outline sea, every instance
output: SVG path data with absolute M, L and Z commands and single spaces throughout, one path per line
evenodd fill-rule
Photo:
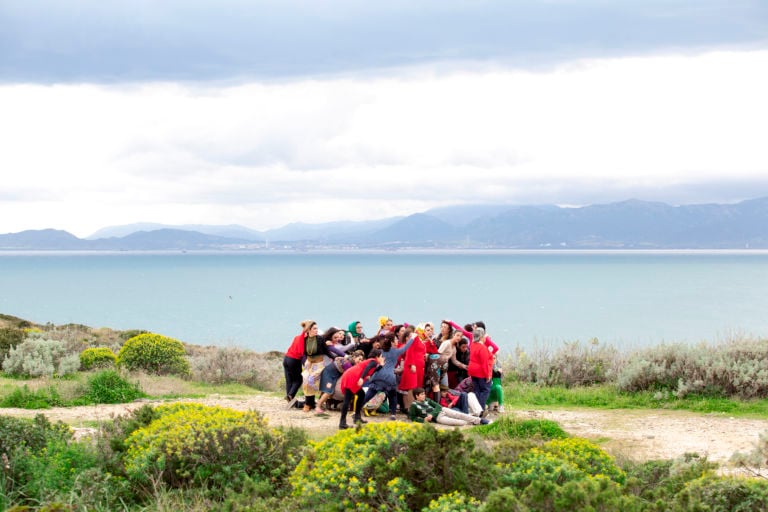
M 285 350 L 304 319 L 314 319 L 322 329 L 361 321 L 368 336 L 376 332 L 381 315 L 412 324 L 449 319 L 462 324 L 483 320 L 494 341 L 508 352 L 557 347 L 577 341 L 609 344 L 626 351 L 666 343 L 716 342 L 745 337 L 768 337 L 768 253 L 759 251 L 604 251 L 344 252 L 189 252 L 158 253 L 116 252 L 0 252 L 0 312 L 39 323 L 76 324 L 117 329 L 144 329 L 194 344 L 241 347 L 258 351 Z

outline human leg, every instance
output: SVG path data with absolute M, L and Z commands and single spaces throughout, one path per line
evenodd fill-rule
M 438 415 L 435 419 L 436 422 L 440 424 L 454 426 L 461 426 L 466 425 L 469 423 L 463 420 L 454 418 L 446 414 L 444 409 Z
M 397 397 L 398 394 L 396 388 L 392 388 L 387 391 L 387 395 L 390 411 L 390 418 L 394 418 L 396 414 L 398 402 Z
M 295 397 L 302 383 L 302 366 L 301 361 L 296 359 L 285 356 L 283 362 L 284 371 L 286 383 L 286 395 L 292 399 Z
M 363 419 L 361 414 L 363 406 L 365 395 L 361 388 L 356 394 L 357 398 L 355 405 L 355 409 L 354 422 L 357 423 L 367 423 L 367 421 Z
M 467 414 L 461 412 L 454 409 L 447 408 L 443 408 L 441 413 L 451 418 L 463 421 L 464 423 L 477 425 L 481 423 L 481 418 Z
M 487 398 L 490 392 L 490 384 L 487 379 L 475 377 L 472 377 L 474 391 L 480 404 L 485 412 Z
M 355 395 L 352 391 L 348 389 L 344 391 L 344 399 L 342 405 L 339 427 L 341 429 L 345 429 L 349 427 L 346 420 L 349 407 Z

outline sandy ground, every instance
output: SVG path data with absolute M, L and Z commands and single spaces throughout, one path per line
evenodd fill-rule
M 670 459 L 691 452 L 706 456 L 726 467 L 733 453 L 751 451 L 762 432 L 768 431 L 768 420 L 743 419 L 720 415 L 658 410 L 594 410 L 590 409 L 564 410 L 508 410 L 504 413 L 521 418 L 549 419 L 558 422 L 568 434 L 593 440 L 615 455 L 635 460 Z M 188 401 L 243 410 L 258 410 L 267 417 L 271 425 L 302 427 L 321 436 L 336 431 L 340 414 L 335 411 L 319 416 L 296 409 L 286 409 L 283 399 L 272 396 L 259 394 L 248 397 L 231 398 L 216 396 Z M 93 430 L 94 422 L 125 414 L 145 403 L 162 403 L 144 400 L 128 404 L 87 406 L 41 410 L 0 409 L 0 414 L 21 417 L 32 417 L 40 412 L 52 421 L 60 420 L 73 426 L 77 435 L 86 435 Z M 389 421 L 387 414 L 367 418 L 370 422 Z M 405 421 L 406 417 L 398 414 L 398 420 Z M 493 414 L 489 418 L 499 417 Z

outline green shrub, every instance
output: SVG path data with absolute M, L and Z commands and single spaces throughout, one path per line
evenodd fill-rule
M 523 420 L 508 416 L 502 416 L 491 424 L 478 426 L 473 429 L 473 432 L 491 438 L 527 438 L 536 437 L 544 439 L 549 439 L 564 438 L 569 435 L 555 422 L 550 420 L 537 420 L 535 419 Z
M 752 479 L 733 477 L 727 477 L 723 478 L 710 476 L 701 478 L 691 482 L 676 496 L 675 503 L 680 510 L 691 511 L 734 512 L 760 512 L 768 510 L 768 481 L 761 479 Z
M 85 443 L 69 442 L 65 440 L 51 440 L 46 444 L 45 449 L 38 452 L 25 452 L 23 456 L 18 452 L 9 466 L 15 488 L 14 499 L 15 503 L 32 504 L 46 503 L 71 499 L 75 487 L 81 479 L 84 472 L 92 476 L 98 465 L 99 456 L 91 446 Z
M 633 353 L 617 377 L 617 387 L 624 391 L 669 391 L 682 398 L 690 394 L 721 397 L 756 398 L 768 397 L 768 340 L 737 339 L 718 344 L 701 344 L 694 346 L 679 344 L 659 346 Z
M 596 446 L 584 439 L 571 438 L 552 440 L 539 447 L 535 447 L 520 456 L 518 460 L 509 466 L 508 471 L 501 477 L 505 485 L 522 489 L 537 481 L 547 481 L 557 485 L 562 485 L 569 481 L 585 479 L 590 476 L 600 475 L 620 483 L 625 481 L 626 475 L 615 463 L 612 457 Z
M 710 462 L 706 458 L 694 453 L 689 453 L 673 460 L 658 460 L 631 464 L 626 468 L 627 478 L 626 486 L 629 492 L 651 503 L 658 502 L 660 506 L 659 510 L 666 510 L 666 505 L 684 488 L 687 483 L 700 478 L 714 474 L 717 464 Z
M 32 391 L 25 384 L 23 387 L 15 389 L 0 401 L 0 407 L 8 407 L 28 409 L 45 409 L 67 405 L 60 395 L 57 389 L 53 386 Z
M 577 341 L 564 343 L 557 351 L 546 346 L 538 347 L 529 354 L 517 347 L 515 359 L 503 362 L 509 374 L 522 382 L 534 382 L 549 386 L 560 385 L 568 387 L 591 385 L 613 381 L 620 363 L 619 352 L 612 346 L 600 344 L 597 339 L 593 338 L 587 343 L 581 343 Z
M 250 386 L 260 390 L 271 391 L 277 391 L 282 378 L 282 353 L 277 357 L 269 353 L 261 354 L 245 349 L 230 347 L 207 347 L 203 348 L 193 347 L 190 359 L 193 380 L 214 384 L 238 383 Z
M 88 378 L 88 391 L 85 398 L 88 403 L 103 404 L 112 404 L 129 402 L 147 396 L 141 390 L 137 384 L 130 383 L 124 379 L 114 370 L 106 370 L 93 375 Z
M 0 328 L 0 364 L 4 361 L 8 354 L 11 348 L 13 348 L 22 343 L 25 336 L 23 329 L 12 327 L 7 327 L 5 328 Z
M 361 429 L 345 430 L 313 444 L 290 478 L 294 496 L 310 508 L 322 502 L 325 510 L 420 510 L 441 495 L 456 491 L 476 499 L 482 499 L 496 484 L 496 467 L 488 456 L 474 447 L 474 443 L 457 430 L 438 430 L 430 425 L 398 422 L 368 424 Z
M 474 512 L 482 503 L 470 496 L 467 496 L 459 492 L 456 491 L 443 495 L 431 501 L 427 507 L 422 510 L 425 512 Z
M 11 454 L 15 448 L 23 448 L 35 452 L 42 450 L 50 440 L 68 440 L 71 436 L 70 427 L 61 422 L 53 424 L 42 414 L 37 414 L 33 420 L 0 415 L 0 453 Z
M 52 377 L 56 375 L 61 376 L 77 372 L 80 365 L 79 357 L 74 355 L 68 355 L 61 341 L 46 339 L 39 333 L 30 332 L 25 340 L 15 347 L 10 349 L 7 357 L 3 362 L 2 367 L 4 371 L 10 374 L 26 377 L 38 377 L 43 376 Z
M 542 445 L 541 449 L 573 464 L 579 469 L 590 475 L 603 475 L 618 483 L 625 483 L 626 475 L 623 470 L 618 467 L 613 457 L 597 446 L 587 440 L 578 438 L 552 440 Z
M 169 374 L 185 376 L 190 375 L 190 368 L 183 345 L 180 341 L 157 334 L 146 333 L 128 339 L 118 353 L 117 362 L 119 366 L 131 370 L 143 370 L 147 372 L 162 375 Z
M 644 510 L 645 503 L 637 497 L 625 494 L 621 485 L 602 475 L 597 475 L 575 480 L 570 480 L 558 485 L 548 480 L 533 481 L 522 493 L 519 498 L 520 502 L 530 509 L 539 512 L 601 511 L 610 512 L 618 511 L 625 512 L 639 512 Z
M 479 509 L 480 512 L 528 512 L 529 508 L 519 500 L 519 493 L 509 487 L 504 487 L 491 492 L 488 496 L 484 504 Z
M 546 481 L 561 485 L 568 481 L 586 478 L 587 474 L 572 463 L 538 448 L 534 448 L 520 456 L 518 460 L 508 468 L 501 478 L 503 485 L 523 490 L 534 482 Z
M 132 330 L 121 331 L 118 336 L 122 341 L 127 341 L 127 340 L 142 334 L 146 334 L 150 332 L 144 330 L 140 330 L 134 329 Z
M 287 433 L 269 428 L 261 415 L 255 412 L 241 412 L 230 409 L 190 403 L 178 403 L 156 407 L 160 417 L 130 434 L 125 443 L 127 447 L 124 457 L 127 474 L 139 484 L 149 484 L 153 481 L 162 481 L 171 487 L 198 487 L 241 489 L 248 479 L 265 481 L 279 487 L 296 464 L 297 446 L 304 444 L 303 436 L 294 430 Z
M 90 370 L 96 368 L 109 368 L 115 366 L 117 358 L 110 348 L 104 347 L 98 347 L 94 348 L 86 348 L 80 355 L 80 365 L 83 370 Z

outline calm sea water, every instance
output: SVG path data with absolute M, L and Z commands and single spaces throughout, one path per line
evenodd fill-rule
M 0 253 L 0 311 L 40 323 L 78 323 L 98 327 L 149 329 L 190 343 L 246 347 L 260 351 L 285 349 L 304 318 L 314 318 L 321 327 L 344 326 L 355 320 L 363 322 L 366 334 L 374 334 L 377 317 L 384 315 L 411 323 L 447 318 L 463 323 L 484 319 L 496 343 L 508 349 L 595 338 L 627 349 L 667 342 L 715 341 L 733 336 L 768 336 L 768 253 L 452 253 L 337 254 L 215 253 L 136 254 Z

